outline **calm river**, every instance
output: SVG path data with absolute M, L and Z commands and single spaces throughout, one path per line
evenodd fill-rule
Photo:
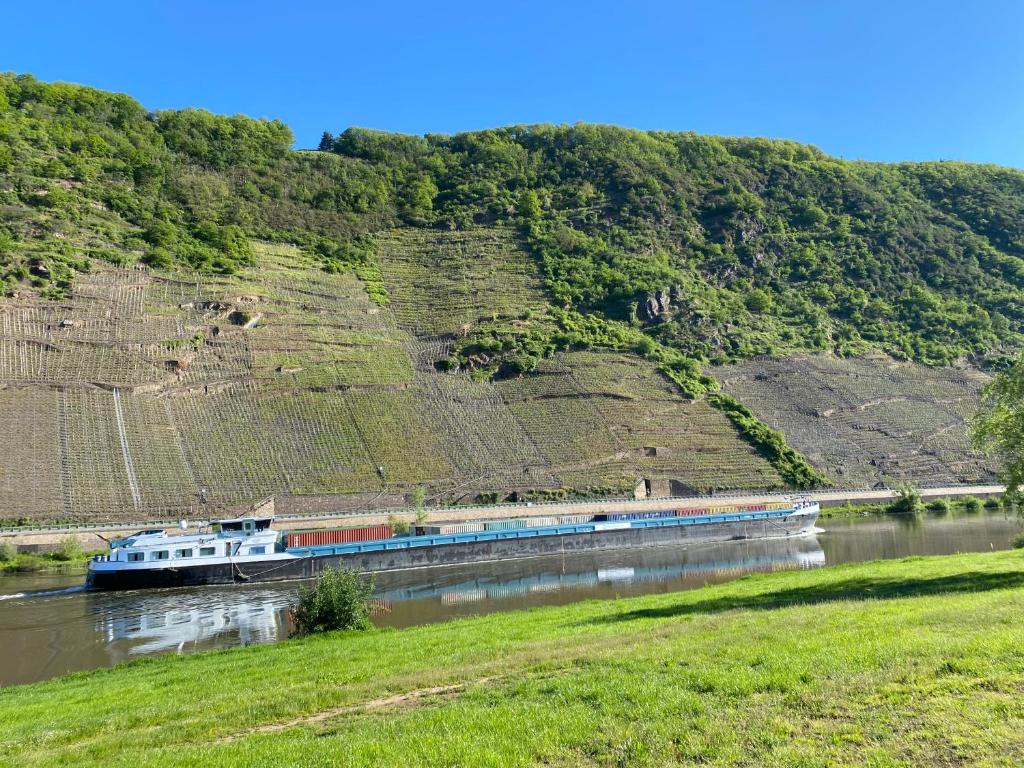
M 951 517 L 925 516 L 914 522 L 888 518 L 823 519 L 819 525 L 825 532 L 796 539 L 732 542 L 687 548 L 647 548 L 378 575 L 376 623 L 383 626 L 408 626 L 475 614 L 534 606 L 691 589 L 753 572 L 818 567 L 846 562 L 919 555 L 1005 549 L 1022 524 L 1018 518 L 984 513 Z M 0 576 L 0 685 L 30 682 L 77 670 L 108 666 L 146 655 L 175 653 L 275 641 L 288 636 L 287 608 L 297 589 L 296 583 L 113 593 L 88 593 L 79 589 L 83 576 L 53 575 Z

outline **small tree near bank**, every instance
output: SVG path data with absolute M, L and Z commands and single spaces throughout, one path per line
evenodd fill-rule
M 411 501 L 413 506 L 416 511 L 415 521 L 417 525 L 423 525 L 428 521 L 429 516 L 425 508 L 426 496 L 426 490 L 422 487 L 418 487 L 411 493 Z
M 58 547 L 52 553 L 53 558 L 59 561 L 68 562 L 83 557 L 83 549 L 78 539 L 73 536 L 68 536 L 63 539 Z
M 370 602 L 373 592 L 375 581 L 373 576 L 363 577 L 355 570 L 342 567 L 336 568 L 326 567 L 319 576 L 314 587 L 300 587 L 297 602 L 293 608 L 293 617 L 295 624 L 294 634 L 300 636 L 338 630 L 364 630 L 370 628 Z
M 993 456 L 1000 462 L 1000 475 L 1007 488 L 1002 500 L 1008 508 L 1014 508 L 1023 497 L 1022 490 L 1024 483 L 1024 354 L 1008 368 L 998 373 L 983 391 L 983 406 L 980 413 L 971 423 L 971 435 L 976 447 Z
M 895 490 L 895 497 L 888 507 L 889 512 L 895 514 L 915 515 L 920 513 L 923 509 L 920 493 L 916 487 L 908 484 L 900 484 Z
M 15 560 L 17 556 L 17 550 L 15 545 L 9 541 L 0 542 L 0 562 L 10 562 Z
M 395 535 L 404 535 L 410 532 L 410 523 L 394 514 L 388 514 L 387 523 L 391 528 Z

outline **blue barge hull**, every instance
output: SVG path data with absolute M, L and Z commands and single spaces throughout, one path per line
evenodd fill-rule
M 167 568 L 146 568 L 90 573 L 89 586 L 94 589 L 130 589 L 294 580 L 315 578 L 325 567 L 343 566 L 365 572 L 393 571 L 632 547 L 686 545 L 719 541 L 796 536 L 812 531 L 817 518 L 819 507 L 815 504 L 796 509 L 757 511 L 589 523 L 442 535 L 398 537 L 386 540 L 290 549 L 259 562 L 232 562 Z

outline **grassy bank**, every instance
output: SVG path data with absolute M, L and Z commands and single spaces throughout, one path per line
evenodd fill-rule
M 983 500 L 970 496 L 946 500 L 930 500 L 922 503 L 919 514 L 938 516 L 946 515 L 977 514 L 981 512 L 991 512 L 1005 508 L 1001 498 L 987 499 Z M 828 518 L 856 517 L 894 514 L 891 503 L 847 503 L 842 505 L 821 507 L 820 518 Z
M 0 574 L 8 573 L 25 573 L 51 571 L 74 572 L 85 572 L 89 559 L 101 551 L 91 552 L 78 552 L 71 554 L 65 552 L 57 551 L 42 553 L 17 553 L 0 559 Z
M 1024 552 L 1004 552 L 859 564 L 814 571 L 758 575 L 695 591 L 509 613 L 405 630 L 316 637 L 269 646 L 146 660 L 126 666 L 0 691 L 0 763 L 15 765 L 415 765 L 509 766 L 522 765 L 639 766 L 673 764 L 748 765 L 1012 765 L 1024 759 Z

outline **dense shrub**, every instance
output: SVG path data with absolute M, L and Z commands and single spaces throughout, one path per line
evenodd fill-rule
M 334 250 L 323 267 L 355 270 L 380 304 L 388 297 L 373 263 L 344 252 L 347 244 L 396 224 L 455 227 L 497 223 L 522 227 L 556 306 L 632 326 L 692 361 L 722 361 L 775 352 L 824 349 L 850 355 L 873 348 L 931 364 L 982 356 L 1020 343 L 1024 312 L 1018 299 L 1024 280 L 1024 175 L 1016 170 L 954 162 L 889 164 L 842 161 L 795 142 L 638 131 L 607 126 L 518 126 L 453 135 L 407 136 L 360 129 L 325 133 L 320 151 L 293 151 L 291 130 L 278 121 L 214 115 L 199 109 L 150 113 L 127 96 L 5 73 L 0 76 L 0 171 L 12 180 L 0 194 L 0 228 L 8 225 L 13 253 L 0 252 L 0 285 L 7 291 L 23 280 L 18 271 L 37 224 L 27 223 L 40 211 L 72 228 L 70 239 L 88 243 L 100 209 L 124 220 L 103 220 L 116 249 L 163 267 L 175 262 L 208 272 L 232 272 L 251 260 L 244 239 L 255 236 L 306 245 L 326 241 Z M 671 292 L 671 308 L 641 324 L 636 302 L 657 292 Z M 509 353 L 510 366 L 529 371 L 536 350 Z M 696 379 L 668 366 L 666 374 L 690 387 Z M 55 237 L 38 244 L 46 252 L 61 239 Z
M 1024 549 L 1024 530 L 1016 534 L 1012 540 L 1011 544 L 1013 548 L 1018 549 Z
M 370 601 L 374 587 L 374 576 L 363 577 L 357 571 L 341 567 L 336 569 L 327 566 L 319 576 L 314 587 L 300 587 L 297 602 L 292 610 L 296 635 L 305 635 L 336 630 L 364 630 L 370 628 Z
M 971 496 L 967 496 L 960 499 L 959 502 L 967 513 L 978 513 L 982 508 L 982 502 L 977 497 Z
M 936 514 L 944 515 L 949 513 L 951 506 L 949 500 L 945 499 L 935 499 L 930 501 L 925 505 L 927 510 Z
M 17 550 L 15 545 L 9 541 L 2 541 L 0 544 L 0 562 L 12 562 L 17 556 Z
M 409 533 L 411 527 L 410 523 L 394 514 L 388 514 L 387 523 L 391 528 L 395 535 L 405 535 Z
M 67 536 L 61 542 L 57 548 L 53 551 L 52 556 L 57 560 L 65 562 L 80 559 L 83 555 L 83 549 L 78 539 L 73 536 Z
M 899 485 L 895 490 L 895 498 L 889 505 L 887 509 L 891 513 L 895 514 L 914 515 L 918 514 L 922 511 L 923 507 L 919 490 L 914 486 L 907 484 Z

